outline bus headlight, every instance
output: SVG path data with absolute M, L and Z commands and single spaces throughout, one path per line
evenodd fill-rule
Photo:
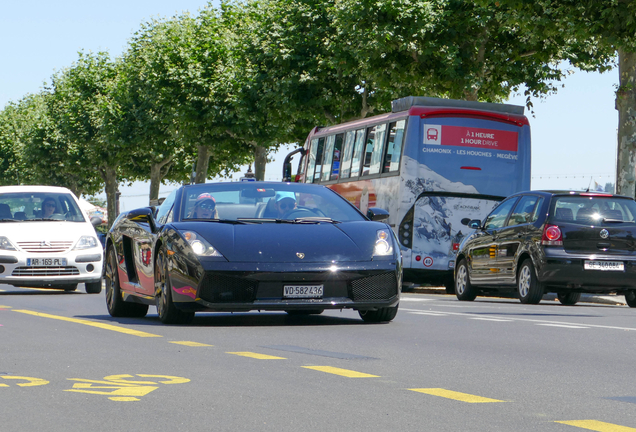
M 374 256 L 388 256 L 393 254 L 393 250 L 391 234 L 387 229 L 377 230 L 376 239 L 374 249 Z

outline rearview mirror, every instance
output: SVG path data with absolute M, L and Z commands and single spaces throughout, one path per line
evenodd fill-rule
M 241 190 L 240 196 L 244 198 L 259 198 L 272 197 L 276 195 L 274 189 L 267 189 L 251 187 Z

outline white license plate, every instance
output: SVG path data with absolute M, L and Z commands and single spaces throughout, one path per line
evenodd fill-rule
M 285 285 L 284 287 L 283 298 L 323 298 L 323 285 Z
M 27 266 L 49 267 L 49 266 L 53 267 L 66 266 L 67 264 L 67 258 L 27 258 Z
M 584 269 L 587 270 L 615 271 L 624 271 L 624 263 L 615 261 L 593 261 L 586 260 L 584 263 Z

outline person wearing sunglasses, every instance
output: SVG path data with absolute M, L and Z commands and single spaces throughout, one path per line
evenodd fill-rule
M 216 209 L 216 205 L 215 200 L 209 193 L 203 193 L 198 196 L 194 206 L 192 214 L 190 217 L 196 219 L 218 219 L 218 213 Z
M 45 198 L 42 204 L 41 217 L 44 218 L 50 218 L 56 211 L 57 206 L 54 199 L 50 197 L 46 197 L 48 198 Z
M 296 208 L 296 200 L 294 192 L 286 192 L 278 191 L 275 196 L 275 207 L 277 211 L 277 217 L 282 218 Z

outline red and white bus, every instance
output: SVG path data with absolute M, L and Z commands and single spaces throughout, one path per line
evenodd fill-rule
M 295 181 L 324 184 L 341 194 L 365 213 L 371 206 L 386 209 L 391 214 L 388 222 L 393 228 L 401 244 L 404 266 L 404 280 L 419 283 L 440 283 L 451 287 L 455 252 L 469 229 L 461 223 L 463 219 L 483 219 L 498 202 L 512 193 L 530 189 L 531 148 L 530 127 L 522 106 L 421 97 L 408 97 L 392 101 L 392 112 L 328 127 L 312 129 L 303 147 L 289 154 L 284 165 L 284 181 L 291 181 L 291 159 L 296 152 L 302 154 Z

